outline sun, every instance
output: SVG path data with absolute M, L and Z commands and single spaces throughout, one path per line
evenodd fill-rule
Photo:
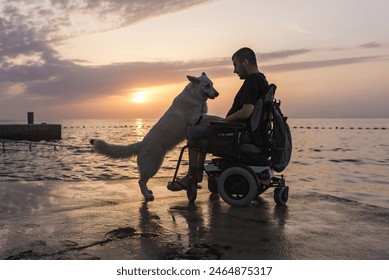
M 140 92 L 134 92 L 132 95 L 131 101 L 135 103 L 144 103 L 146 101 L 145 94 L 143 91 L 138 91 Z

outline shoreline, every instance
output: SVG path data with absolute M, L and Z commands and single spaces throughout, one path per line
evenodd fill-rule
M 149 184 L 156 197 L 154 201 L 144 202 L 135 180 L 89 181 L 74 182 L 54 181 L 24 182 L 2 182 L 0 189 L 0 259 L 126 259 L 130 260 L 167 259 L 299 259 L 351 259 L 356 260 L 389 259 L 389 247 L 387 240 L 389 209 L 365 204 L 311 191 L 298 186 L 290 188 L 290 198 L 286 206 L 278 206 L 274 203 L 272 190 L 268 190 L 248 207 L 234 208 L 223 202 L 219 197 L 208 192 L 206 185 L 199 192 L 195 204 L 188 203 L 185 192 L 171 192 L 166 189 L 168 178 L 153 178 Z
M 325 187 L 309 186 L 309 184 L 303 186 L 300 182 L 297 187 L 304 189 L 307 191 L 323 195 L 334 196 L 334 197 L 350 201 L 383 208 L 389 209 L 389 197 L 387 188 L 374 189 L 375 193 L 367 192 L 362 192 L 360 187 L 353 190 L 344 188 L 344 189 L 326 185 Z M 131 178 L 118 178 L 108 179 L 104 178 L 93 180 L 64 180 L 60 179 L 56 180 L 18 180 L 0 181 L 0 184 L 17 183 L 25 184 L 26 183 L 44 183 L 51 184 L 50 182 L 61 184 L 62 183 L 72 184 L 73 183 L 90 183 L 99 182 L 116 183 L 120 184 L 126 181 L 130 182 L 134 181 L 133 185 L 137 188 L 138 187 L 137 182 L 140 178 L 132 176 Z M 156 176 L 151 179 L 152 180 L 162 181 L 172 179 L 173 176 L 163 175 L 161 176 Z M 207 192 L 207 175 L 204 173 L 204 178 L 202 183 L 200 183 Z M 295 187 L 297 180 L 287 180 L 292 189 Z

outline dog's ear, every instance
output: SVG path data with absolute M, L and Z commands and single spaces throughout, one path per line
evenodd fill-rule
M 207 76 L 205 72 L 202 72 L 202 76 Z
M 200 82 L 199 78 L 191 76 L 187 76 L 188 80 L 193 83 L 195 84 L 199 84 Z

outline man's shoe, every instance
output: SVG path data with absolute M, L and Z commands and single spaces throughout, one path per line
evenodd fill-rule
M 187 190 L 189 185 L 189 180 L 190 180 L 188 175 L 187 175 L 183 178 L 179 179 L 174 182 L 170 181 L 169 183 L 168 181 L 167 189 L 174 192 L 183 190 Z M 197 184 L 197 189 L 201 189 L 202 187 L 198 185 Z

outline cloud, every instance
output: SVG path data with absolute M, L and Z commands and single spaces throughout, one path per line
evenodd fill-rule
M 38 0 L 26 1 L 16 0 L 12 1 L 0 0 L 0 97 L 33 100 L 46 100 L 50 102 L 75 102 L 86 99 L 100 97 L 108 92 L 114 94 L 125 86 L 137 86 L 143 82 L 147 72 L 155 75 L 154 81 L 173 80 L 167 73 L 181 67 L 176 63 L 138 63 L 118 64 L 96 67 L 80 66 L 74 61 L 60 59 L 59 55 L 51 46 L 59 41 L 76 36 L 115 29 L 130 25 L 149 18 L 175 12 L 209 2 L 209 0 L 191 0 L 187 1 L 175 0 L 148 1 L 138 0 L 129 1 L 115 0 Z
M 358 46 L 358 47 L 363 48 L 380 48 L 382 45 L 375 42 L 368 42 L 370 43 L 363 44 Z
M 135 89 L 177 83 L 186 82 L 186 75 L 199 75 L 203 70 L 213 79 L 225 77 L 232 77 L 231 57 L 202 60 L 183 61 L 137 62 L 132 62 L 98 66 L 91 66 L 79 65 L 72 61 L 59 59 L 55 57 L 45 58 L 45 63 L 13 66 L 6 69 L 0 69 L 0 112 L 10 112 L 9 108 L 14 108 L 21 114 L 29 108 L 45 108 L 44 111 L 53 110 L 60 105 L 73 105 L 106 98 L 110 96 L 124 96 Z M 351 57 L 339 59 L 317 60 L 312 60 L 272 64 L 270 64 L 280 58 L 280 53 L 265 53 L 260 55 L 259 60 L 262 56 L 266 57 L 264 64 L 260 62 L 260 67 L 265 73 L 274 72 L 294 71 L 324 67 L 329 67 L 381 60 L 380 56 Z M 282 57 L 287 58 L 292 58 L 302 52 L 298 50 L 284 50 Z
M 47 40 L 60 40 L 88 33 L 107 31 L 123 27 L 134 24 L 146 19 L 186 9 L 198 5 L 210 2 L 210 0 L 191 0 L 187 1 L 175 0 L 162 0 L 154 1 L 134 0 L 130 1 L 114 0 L 36 0 L 26 1 L 16 0 L 12 1 L 0 0 L 0 4 L 3 9 L 0 13 L 0 16 L 10 22 L 15 23 L 22 22 L 19 25 L 27 24 L 33 26 L 34 30 L 41 35 Z
M 3 87 L 8 88 L 2 93 L 10 92 L 12 87 L 16 84 L 22 84 L 24 89 L 14 98 L 40 101 L 45 100 L 49 103 L 76 103 L 83 100 L 98 99 L 106 96 L 124 94 L 122 89 L 140 88 L 181 82 L 185 80 L 186 74 L 197 75 L 204 71 L 210 73 L 213 78 L 229 76 L 232 72 L 231 58 L 219 58 L 191 61 L 134 62 L 97 66 L 78 65 L 73 61 L 59 59 L 54 51 L 45 44 L 31 44 L 30 53 L 39 53 L 43 62 L 28 65 L 24 64 L 9 64 L 0 71 L 0 78 L 3 83 Z M 290 57 L 304 53 L 311 50 L 286 50 L 278 52 L 258 54 L 262 60 L 267 61 L 274 59 Z
M 290 22 L 286 24 L 286 28 L 294 32 L 302 34 L 312 34 L 312 32 L 311 32 L 297 24 L 298 23 L 292 22 Z
M 189 8 L 209 1 L 190 1 L 172 0 L 150 1 L 93 0 L 76 1 L 54 0 L 12 1 L 0 0 L 0 68 L 0 111 L 24 104 L 41 106 L 63 104 L 71 104 L 116 95 L 126 94 L 124 90 L 161 85 L 185 81 L 187 74 L 198 75 L 205 70 L 213 79 L 232 75 L 231 57 L 225 57 L 202 60 L 185 61 L 135 62 L 96 66 L 79 65 L 76 61 L 62 59 L 52 46 L 60 40 L 90 32 L 101 32 L 133 24 L 146 19 Z M 337 59 L 299 61 L 305 55 L 318 50 L 312 49 L 292 49 L 273 52 L 257 54 L 260 65 L 265 71 L 291 71 L 314 68 L 360 63 L 381 59 L 379 56 L 348 57 Z M 360 45 L 359 48 L 374 48 L 381 47 L 377 42 Z M 270 64 L 284 59 L 294 59 L 298 62 Z
M 16 0 L 12 1 L 0 0 L 0 67 L 7 67 L 10 59 L 22 54 L 26 56 L 40 54 L 53 57 L 57 55 L 49 46 L 54 42 L 82 35 L 112 30 L 134 24 L 146 19 L 178 11 L 209 2 L 211 0 L 191 0 L 187 1 L 175 0 L 146 1 L 140 0 L 125 1 L 119 0 L 36 0 L 26 1 Z
M 190 65 L 169 63 L 165 62 L 150 63 L 140 62 L 134 62 L 132 63 L 113 64 L 111 65 L 94 67 L 71 65 L 67 67 L 62 67 L 53 79 L 31 83 L 28 89 L 28 96 L 38 96 L 54 97 L 62 102 L 76 102 L 81 100 L 96 99 L 109 95 L 119 95 L 124 89 L 144 87 L 178 82 L 186 77 L 186 69 L 191 67 Z
M 267 65 L 263 67 L 266 71 L 280 72 L 301 70 L 317 68 L 336 66 L 352 64 L 368 62 L 369 61 L 377 61 L 386 57 L 380 56 L 363 56 L 361 57 L 351 57 L 338 59 L 320 60 L 316 60 L 297 62 L 285 63 L 279 64 Z
M 7 83 L 8 90 L 4 90 L 3 93 L 10 92 L 12 88 L 18 85 L 19 93 L 13 98 L 18 99 L 45 101 L 49 104 L 62 103 L 60 104 L 73 103 L 115 95 L 125 94 L 122 90 L 170 84 L 185 81 L 188 74 L 198 75 L 203 71 L 207 72 L 213 78 L 232 76 L 231 58 L 224 58 L 192 61 L 158 62 L 134 62 L 97 66 L 82 66 L 69 61 L 52 58 L 48 63 L 27 66 L 20 65 L 0 70 L 0 74 L 3 84 Z M 307 61 L 275 64 L 262 64 L 261 68 L 266 72 L 273 72 L 292 71 L 315 68 L 361 63 L 382 58 L 377 56 L 366 56 L 362 57 L 353 57 L 340 59 Z M 301 50 L 286 50 L 282 52 L 268 53 L 261 54 L 260 57 L 265 57 L 265 60 L 271 62 L 271 58 L 290 57 L 306 52 Z
M 256 55 L 258 56 L 260 61 L 265 61 L 277 59 L 286 58 L 294 56 L 308 53 L 314 51 L 311 49 L 295 49 L 291 50 L 285 50 L 268 53 L 264 53 L 262 54 L 260 53 Z
M 23 85 L 23 91 L 13 97 L 16 99 L 33 101 L 38 100 L 41 102 L 46 100 L 46 104 L 67 103 L 75 103 L 86 100 L 97 99 L 111 95 L 116 95 L 125 94 L 122 90 L 134 88 L 148 87 L 185 81 L 188 74 L 198 75 L 207 68 L 214 66 L 223 68 L 224 63 L 217 63 L 213 64 L 205 61 L 173 62 L 137 62 L 123 63 L 100 66 L 82 66 L 69 61 L 56 60 L 45 64 L 33 66 L 15 66 L 6 70 L 0 68 L 0 75 L 2 79 L 0 83 L 4 89 L 0 95 L 4 95 L 11 90 L 14 85 L 19 84 Z M 218 73 L 219 76 L 225 73 Z

